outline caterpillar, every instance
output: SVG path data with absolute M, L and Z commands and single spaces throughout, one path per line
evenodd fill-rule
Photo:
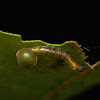
M 36 46 L 38 47 L 28 48 L 24 48 L 20 50 L 16 53 L 17 60 L 19 65 L 25 68 L 31 68 L 37 64 L 37 59 L 38 61 L 37 55 L 42 55 L 55 57 L 59 58 L 63 60 L 75 71 L 77 70 L 78 71 L 82 71 L 85 67 L 78 64 L 74 61 L 68 53 L 67 51 L 62 51 L 59 49 L 54 49 L 54 47 L 51 48 L 47 46 Z

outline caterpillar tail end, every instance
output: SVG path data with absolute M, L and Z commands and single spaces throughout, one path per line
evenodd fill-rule
M 81 72 L 85 69 L 85 67 L 80 65 L 79 66 L 78 71 Z
M 80 67 L 76 68 L 73 68 L 74 71 L 78 71 L 81 72 L 86 68 L 84 66 L 78 65 Z

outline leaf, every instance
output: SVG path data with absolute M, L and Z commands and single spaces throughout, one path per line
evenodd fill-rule
M 77 42 L 73 41 L 68 41 L 62 44 L 52 44 L 44 42 L 40 40 L 23 41 L 20 35 L 14 34 L 9 33 L 0 31 L 0 99 L 3 100 L 61 100 L 70 99 L 72 96 L 79 95 L 79 94 L 84 92 L 89 88 L 99 83 L 100 83 L 100 77 L 99 79 L 100 73 L 100 69 L 99 71 L 100 63 L 100 62 L 97 63 L 92 66 L 98 66 L 98 69 L 96 69 L 93 71 L 90 70 L 89 65 L 90 64 L 85 63 L 85 59 L 87 58 L 83 52 L 82 48 L 80 46 Z M 30 69 L 25 69 L 19 66 L 16 59 L 16 52 L 22 48 L 29 48 L 37 46 L 42 46 L 47 45 L 47 44 L 51 46 L 55 46 L 55 48 L 61 48 L 61 50 L 68 50 L 68 52 L 75 61 L 81 65 L 85 66 L 87 68 L 82 72 L 75 72 L 63 61 L 57 58 L 50 57 L 46 56 L 38 56 L 38 62 L 36 66 L 34 68 Z

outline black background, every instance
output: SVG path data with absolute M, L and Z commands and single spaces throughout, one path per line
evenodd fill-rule
M 89 49 L 91 51 L 87 51 L 85 48 L 84 51 L 90 57 L 86 60 L 88 61 L 92 64 L 99 60 L 100 60 L 100 51 L 99 53 L 100 48 L 96 46 L 100 45 L 100 12 L 98 6 L 97 8 L 95 7 L 88 8 L 74 7 L 64 8 L 56 7 L 52 8 L 52 7 L 41 8 L 37 7 L 38 8 L 34 8 L 31 6 L 27 8 L 18 9 L 18 7 L 14 9 L 12 8 L 8 10 L 8 12 L 5 11 L 1 12 L 0 20 L 0 30 L 8 32 L 15 34 L 19 34 L 22 35 L 22 39 L 25 40 L 42 40 L 49 43 L 60 44 L 66 41 L 68 41 L 73 40 L 78 42 L 83 47 L 85 47 Z M 82 100 L 86 98 L 86 95 L 88 98 L 92 98 L 95 97 L 93 91 L 97 91 L 100 87 L 99 84 L 97 87 L 78 97 L 76 97 L 76 99 L 80 99 Z

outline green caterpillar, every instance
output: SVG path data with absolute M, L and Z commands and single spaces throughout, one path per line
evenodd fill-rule
M 38 57 L 36 56 L 38 55 L 42 55 L 55 57 L 59 58 L 63 60 L 75 71 L 77 70 L 78 71 L 82 71 L 85 67 L 82 66 L 76 63 L 66 51 L 61 51 L 60 49 L 56 49 L 45 46 L 36 46 L 38 47 L 28 48 L 24 48 L 20 50 L 16 53 L 17 60 L 19 65 L 25 68 L 31 68 L 37 64 Z

